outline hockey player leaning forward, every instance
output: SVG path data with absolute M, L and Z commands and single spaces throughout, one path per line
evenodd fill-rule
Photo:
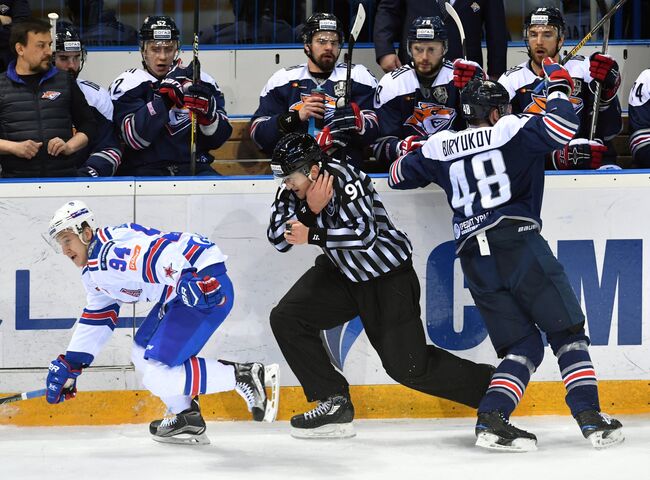
M 478 447 L 523 452 L 536 449 L 536 436 L 509 424 L 509 417 L 520 401 L 532 375 L 542 362 L 545 348 L 540 331 L 544 332 L 555 356 L 567 391 L 566 401 L 583 434 L 597 449 L 624 441 L 620 422 L 600 413 L 596 375 L 588 349 L 589 341 L 584 328 L 585 318 L 564 271 L 540 233 L 542 222 L 540 216 L 544 183 L 544 155 L 565 145 L 578 130 L 578 118 L 568 99 L 574 83 L 566 69 L 546 58 L 543 65 L 547 78 L 546 113 L 542 115 L 508 115 L 510 110 L 508 93 L 502 85 L 489 81 L 471 80 L 460 95 L 463 111 L 472 128 L 461 132 L 441 132 L 429 138 L 420 150 L 412 152 L 394 162 L 389 173 L 389 185 L 397 190 L 422 187 L 434 182 L 444 189 L 453 212 L 453 227 L 457 245 L 457 252 L 469 289 L 486 325 L 492 343 L 501 361 L 478 408 L 478 419 L 475 430 Z
M 218 175 L 211 166 L 213 159 L 210 150 L 220 147 L 233 133 L 224 108 L 225 100 L 213 77 L 202 71 L 198 84 L 192 84 L 193 70 L 192 63 L 183 67 L 179 58 L 179 32 L 173 20 L 167 16 L 149 16 L 144 21 L 140 31 L 140 47 L 143 69 L 130 69 L 124 72 L 113 81 L 109 89 L 114 105 L 114 121 L 125 144 L 123 163 L 117 175 L 158 176 L 190 174 L 190 145 L 191 129 L 190 110 L 196 114 L 198 124 L 196 143 L 196 176 Z
M 94 360 L 110 337 L 117 323 L 120 307 L 124 303 L 147 301 L 157 302 L 135 334 L 131 359 L 145 387 L 164 402 L 170 416 L 150 423 L 150 431 L 154 440 L 171 443 L 210 443 L 205 433 L 206 425 L 199 408 L 198 395 L 235 389 L 245 400 L 256 421 L 273 421 L 277 412 L 277 364 L 265 367 L 260 363 L 239 363 L 203 358 L 197 356 L 210 337 L 223 322 L 233 306 L 234 290 L 226 271 L 226 257 L 214 243 L 200 235 L 181 232 L 165 233 L 133 223 L 112 227 L 96 228 L 93 214 L 82 201 L 71 201 L 57 210 L 49 224 L 49 237 L 59 245 L 61 250 L 82 272 L 81 278 L 87 294 L 87 303 L 65 353 L 51 362 L 47 379 L 47 402 L 55 404 L 76 396 L 76 379 Z M 268 400 L 264 388 L 265 380 L 271 382 L 273 397 Z
M 616 164 L 616 153 L 610 141 L 622 130 L 621 109 L 617 94 L 621 79 L 617 62 L 613 57 L 596 52 L 588 58 L 578 55 L 568 60 L 565 65 L 574 82 L 574 88 L 569 98 L 579 118 L 579 128 L 574 137 L 569 143 L 548 155 L 547 168 L 560 170 L 571 169 L 620 169 Z M 564 42 L 565 22 L 558 8 L 537 8 L 528 15 L 525 21 L 523 37 L 527 45 L 529 60 L 506 71 L 498 80 L 507 90 L 511 100 L 513 113 L 544 113 L 546 100 L 543 91 L 536 92 L 537 87 L 545 80 L 541 62 L 548 56 L 556 62 L 560 62 L 560 52 Z M 594 141 L 589 139 L 596 81 L 601 82 L 601 101 Z
M 352 424 L 354 413 L 347 380 L 332 365 L 319 335 L 320 331 L 333 328 L 359 316 L 369 339 L 378 354 L 387 373 L 396 381 L 415 390 L 475 407 L 485 392 L 494 367 L 462 359 L 433 345 L 427 345 L 420 315 L 420 285 L 412 264 L 412 247 L 407 235 L 394 226 L 369 176 L 347 163 L 332 159 L 322 153 L 313 137 L 306 134 L 292 133 L 282 138 L 274 150 L 271 165 L 275 177 L 282 181 L 272 208 L 268 237 L 277 250 L 286 253 L 295 245 L 311 244 L 321 246 L 323 253 L 272 310 L 270 317 L 273 333 L 287 362 L 298 379 L 309 402 L 318 401 L 316 408 L 291 418 L 292 435 L 299 438 L 346 437 L 355 435 Z

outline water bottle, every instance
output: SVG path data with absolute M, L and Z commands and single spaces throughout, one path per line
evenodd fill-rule
M 317 119 L 313 117 L 310 117 L 308 123 L 308 134 L 314 137 L 318 135 L 323 128 L 324 124 L 323 119 Z M 311 94 L 313 96 L 321 97 L 324 102 L 325 100 L 325 92 L 319 84 L 316 88 L 312 89 Z

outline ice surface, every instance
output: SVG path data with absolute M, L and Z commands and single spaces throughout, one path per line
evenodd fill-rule
M 290 438 L 288 421 L 269 424 L 246 422 L 209 422 L 207 433 L 213 443 L 205 446 L 172 445 L 156 443 L 150 439 L 147 425 L 127 425 L 92 427 L 0 427 L 0 480 L 14 480 L 69 478 L 74 480 L 97 479 L 131 479 L 144 480 L 177 479 L 258 479 L 262 480 L 291 479 L 320 480 L 345 479 L 454 480 L 514 478 L 553 480 L 650 479 L 650 415 L 617 416 L 624 423 L 625 443 L 607 450 L 596 451 L 582 436 L 572 418 L 555 416 L 515 417 L 512 422 L 538 435 L 538 451 L 518 454 L 486 451 L 474 446 L 473 419 L 379 420 L 355 420 L 357 437 L 346 440 L 301 440 Z

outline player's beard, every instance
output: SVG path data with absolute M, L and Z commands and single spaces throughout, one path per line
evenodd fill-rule
M 427 63 L 424 67 L 421 63 L 416 63 L 414 60 L 414 67 L 418 75 L 424 78 L 432 78 L 436 76 L 440 70 L 442 64 L 442 60 L 436 65 L 431 63 Z
M 314 63 L 325 73 L 333 71 L 337 61 L 337 57 L 332 54 L 322 54 L 318 59 L 314 59 Z

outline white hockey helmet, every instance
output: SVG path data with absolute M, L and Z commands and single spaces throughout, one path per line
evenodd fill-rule
M 60 207 L 54 214 L 49 224 L 48 233 L 51 243 L 56 244 L 56 238 L 62 231 L 71 231 L 77 235 L 81 235 L 83 228 L 85 222 L 94 232 L 95 226 L 95 221 L 93 212 L 89 209 L 85 203 L 79 200 L 73 200 Z

